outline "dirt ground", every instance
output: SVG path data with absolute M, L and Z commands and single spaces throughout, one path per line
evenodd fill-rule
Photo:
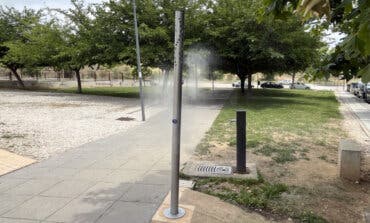
M 363 181 L 357 182 L 341 181 L 338 176 L 338 155 L 337 146 L 341 138 L 352 138 L 364 142 L 364 136 L 360 126 L 353 116 L 349 115 L 347 108 L 342 105 L 340 110 L 344 117 L 343 123 L 332 123 L 328 125 L 339 125 L 343 127 L 347 133 L 343 135 L 339 134 L 332 134 L 326 137 L 324 146 L 319 146 L 315 143 L 311 143 L 309 138 L 301 138 L 303 143 L 309 147 L 309 149 L 304 158 L 282 164 L 274 162 L 270 157 L 248 151 L 247 161 L 256 163 L 259 171 L 265 179 L 271 182 L 282 183 L 288 185 L 290 189 L 290 193 L 284 193 L 280 199 L 279 204 L 285 205 L 287 209 L 311 210 L 316 214 L 323 217 L 330 222 L 341 222 L 345 223 L 358 222 L 364 222 L 364 209 L 370 206 L 370 182 Z M 214 142 L 210 142 L 211 146 L 208 154 L 198 155 L 194 159 L 206 160 L 216 162 L 225 163 L 225 160 L 233 162 L 236 152 L 234 147 L 227 144 L 221 144 Z M 289 137 L 282 138 L 278 133 L 271 137 L 281 137 L 280 139 L 284 141 L 289 141 Z M 231 188 L 231 190 L 237 190 L 237 188 Z M 268 216 L 269 212 L 264 214 Z

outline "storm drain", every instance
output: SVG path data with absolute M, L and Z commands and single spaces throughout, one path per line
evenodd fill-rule
M 218 166 L 204 165 L 200 165 L 196 168 L 197 172 L 198 172 L 206 174 L 220 174 L 227 175 L 232 174 L 232 167 L 228 166 Z

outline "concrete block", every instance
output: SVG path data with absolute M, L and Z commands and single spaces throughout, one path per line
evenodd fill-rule
M 355 142 L 351 140 L 342 140 L 340 141 L 339 150 L 339 176 L 343 179 L 351 180 L 352 181 L 356 181 L 360 180 L 361 174 L 361 149 L 359 145 Z
M 180 205 L 178 206 L 184 209 L 186 213 L 185 214 L 182 218 L 176 219 L 169 219 L 163 215 L 164 210 L 170 207 L 170 197 L 171 193 L 169 192 L 156 212 L 152 218 L 152 223 L 191 223 L 195 208 L 195 206 L 191 205 L 178 204 Z M 186 188 L 182 187 L 180 187 L 179 192 L 179 199 L 180 201 Z
M 366 223 L 370 223 L 370 207 L 366 209 L 365 208 L 364 216 L 365 220 L 364 218 L 365 222 Z
M 179 207 L 183 208 L 185 210 L 185 214 L 182 218 L 176 219 L 170 219 L 164 216 L 163 211 L 171 206 L 167 204 L 162 204 L 154 215 L 152 219 L 152 223 L 191 223 L 195 207 L 190 205 L 181 205 L 180 203 Z

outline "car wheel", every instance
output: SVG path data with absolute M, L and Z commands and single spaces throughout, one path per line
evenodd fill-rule
M 307 87 L 304 89 L 308 90 L 311 88 Z

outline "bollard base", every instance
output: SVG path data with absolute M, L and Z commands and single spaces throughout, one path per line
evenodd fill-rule
M 165 217 L 166 217 L 170 219 L 176 219 L 181 218 L 186 214 L 185 210 L 179 207 L 178 210 L 178 214 L 176 215 L 171 214 L 170 208 L 165 209 L 163 213 Z

